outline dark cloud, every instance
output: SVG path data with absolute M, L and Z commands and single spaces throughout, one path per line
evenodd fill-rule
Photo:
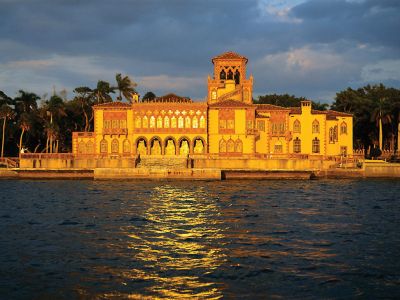
M 304 1 L 296 6 L 290 0 L 278 2 L 286 4 L 271 7 L 271 1 L 254 0 L 230 1 L 185 1 L 181 0 L 159 1 L 109 1 L 103 0 L 69 1 L 39 0 L 35 1 L 9 0 L 0 0 L 0 89 L 12 94 L 15 88 L 31 88 L 43 92 L 55 83 L 63 85 L 71 90 L 76 86 L 84 84 L 93 86 L 97 79 L 113 80 L 116 71 L 126 73 L 143 82 L 143 92 L 150 88 L 160 94 L 172 90 L 198 99 L 206 95 L 206 77 L 212 70 L 210 59 L 221 52 L 234 50 L 250 58 L 249 71 L 255 74 L 255 93 L 265 93 L 269 91 L 289 92 L 313 98 L 325 99 L 329 95 L 352 84 L 364 84 L 366 71 L 374 69 L 373 65 L 387 66 L 384 60 L 400 61 L 400 35 L 396 34 L 400 26 L 400 2 L 396 0 L 377 0 L 355 1 L 336 0 L 328 1 Z M 388 83 L 400 86 L 399 73 L 382 71 Z

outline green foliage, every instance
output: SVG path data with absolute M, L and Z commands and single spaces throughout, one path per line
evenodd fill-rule
M 142 100 L 152 100 L 156 98 L 156 95 L 152 92 L 151 91 L 147 92 L 143 97 Z
M 271 94 L 269 95 L 259 96 L 255 103 L 262 104 L 270 104 L 285 107 L 299 107 L 301 102 L 307 100 L 306 98 L 302 97 L 297 97 L 293 95 L 285 94 L 281 95 L 275 94 Z M 321 110 L 326 110 L 329 106 L 328 104 L 324 103 L 316 102 L 312 102 L 312 106 L 314 109 Z

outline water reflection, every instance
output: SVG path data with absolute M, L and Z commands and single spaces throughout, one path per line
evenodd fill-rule
M 203 188 L 191 189 L 183 189 L 177 186 L 167 185 L 162 185 L 153 188 L 149 201 L 149 207 L 142 217 L 140 228 L 131 228 L 128 235 L 132 240 L 129 244 L 130 249 L 135 250 L 135 258 L 139 261 L 140 269 L 132 269 L 131 278 L 138 278 L 152 283 L 146 289 L 148 293 L 161 297 L 172 298 L 195 297 L 213 299 L 223 297 L 218 283 L 205 279 L 204 275 L 216 269 L 226 261 L 225 255 L 219 245 L 224 238 L 217 216 L 219 212 L 214 200 L 207 193 Z

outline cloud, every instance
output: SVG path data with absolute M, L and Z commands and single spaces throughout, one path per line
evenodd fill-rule
M 361 77 L 364 82 L 380 82 L 392 80 L 400 81 L 400 59 L 398 60 L 384 60 L 371 64 L 369 64 L 363 67 L 361 73 Z

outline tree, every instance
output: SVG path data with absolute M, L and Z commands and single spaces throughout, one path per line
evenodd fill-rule
M 142 101 L 148 100 L 152 100 L 156 98 L 156 95 L 152 92 L 150 91 L 148 92 L 143 96 Z
M 32 123 L 30 117 L 28 113 L 24 112 L 21 116 L 19 122 L 19 126 L 21 130 L 20 140 L 19 145 L 19 150 L 21 153 L 23 144 L 22 146 L 23 137 L 24 133 L 29 131 L 31 128 Z
M 1 157 L 5 156 L 4 155 L 5 134 L 7 118 L 8 119 L 12 119 L 14 116 L 15 115 L 11 107 L 6 104 L 3 104 L 0 108 L 0 118 L 4 119 L 3 120 L 2 140 L 1 151 Z
M 19 90 L 19 94 L 15 99 L 14 97 L 15 110 L 16 110 L 18 114 L 26 113 L 30 113 L 33 111 L 37 110 L 38 107 L 37 102 L 40 98 L 39 96 L 33 93 L 26 92 L 22 90 Z
M 391 124 L 392 120 L 391 111 L 386 102 L 387 102 L 387 98 L 380 98 L 377 102 L 377 106 L 374 110 L 372 114 L 372 119 L 376 124 L 379 129 L 379 149 L 382 150 L 383 148 L 383 125 L 390 124 Z
M 132 102 L 132 95 L 136 93 L 135 87 L 138 85 L 134 82 L 127 76 L 122 77 L 122 76 L 119 72 L 116 76 L 117 87 L 116 88 L 119 92 L 119 97 L 118 95 L 117 100 L 121 101 L 122 99 L 122 95 L 124 96 L 127 101 Z
M 93 103 L 93 90 L 87 87 L 83 86 L 84 87 L 78 87 L 74 89 L 74 93 L 78 94 L 73 98 L 78 101 L 80 104 L 83 113 L 85 118 L 85 125 L 84 130 L 85 132 L 89 131 L 90 125 L 91 120 L 93 119 L 93 115 L 91 107 Z M 89 116 L 90 113 L 90 118 Z
M 111 96 L 110 95 L 111 93 L 115 93 L 115 88 L 110 86 L 111 85 L 107 82 L 100 80 L 99 80 L 97 84 L 97 87 L 92 91 L 94 98 L 95 96 L 96 102 L 97 104 L 109 102 L 111 102 L 113 101 Z
M 259 96 L 255 103 L 262 104 L 270 104 L 285 107 L 296 107 L 300 106 L 301 102 L 307 100 L 306 98 L 302 97 L 297 97 L 293 95 L 285 94 L 281 95 L 275 94 L 271 94 L 269 95 Z M 325 103 L 316 102 L 312 101 L 312 106 L 314 109 L 321 110 L 326 110 L 329 106 L 329 104 Z

